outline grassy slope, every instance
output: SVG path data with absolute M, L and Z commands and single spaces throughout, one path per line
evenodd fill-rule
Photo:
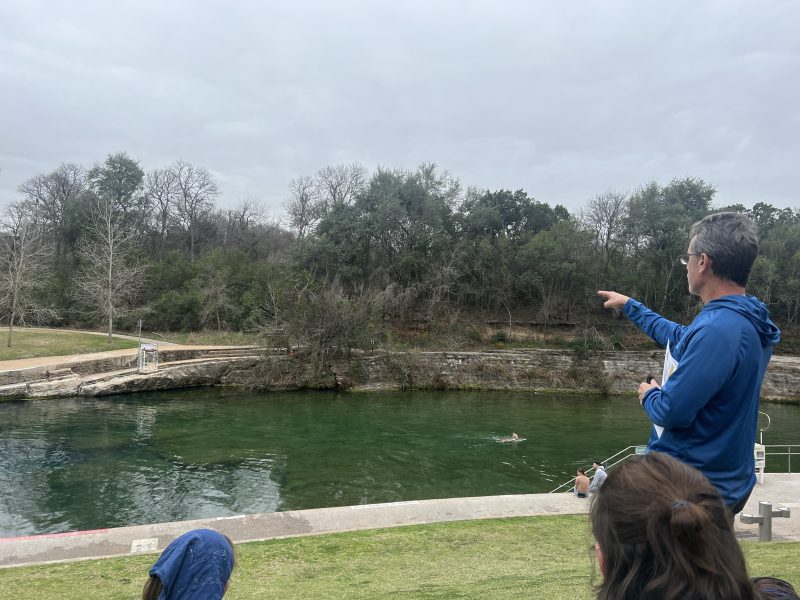
M 277 343 L 275 339 L 254 333 L 233 332 L 228 331 L 203 330 L 192 332 L 169 332 L 162 334 L 151 334 L 152 339 L 162 339 L 174 343 L 190 345 L 260 345 L 271 346 Z
M 97 352 L 127 348 L 134 348 L 138 345 L 136 340 L 114 338 L 111 344 L 107 343 L 107 336 L 75 332 L 44 330 L 15 329 L 12 338 L 12 348 L 7 348 L 7 329 L 0 330 L 0 360 L 9 360 L 23 358 L 64 355 Z
M 592 598 L 589 583 L 593 569 L 590 554 L 591 539 L 585 515 L 564 517 L 537 517 L 451 523 L 347 533 L 244 544 L 237 546 L 237 564 L 227 599 L 350 598 L 483 598 L 510 594 L 545 600 Z M 155 555 L 0 570 L 0 586 L 4 597 L 20 599 L 48 598 L 117 599 L 138 597 Z M 763 544 L 744 542 L 743 547 L 753 574 L 779 576 L 800 585 L 800 542 Z

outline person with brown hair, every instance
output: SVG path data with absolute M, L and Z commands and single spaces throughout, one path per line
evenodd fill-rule
M 790 584 L 773 578 L 750 581 L 745 560 L 728 518 L 728 511 L 718 491 L 701 472 L 665 454 L 651 452 L 643 456 L 634 458 L 610 472 L 605 483 L 593 498 L 590 513 L 591 529 L 596 540 L 595 552 L 603 580 L 596 588 L 598 600 L 648 599 L 653 600 L 765 600 L 773 598 L 798 598 Z M 772 595 L 776 589 L 787 595 Z
M 234 545 L 229 537 L 209 529 L 196 529 L 188 532 L 173 540 L 162 553 L 149 572 L 149 577 L 144 587 L 142 596 L 143 600 L 220 600 L 227 591 L 235 561 Z
M 578 468 L 576 475 L 574 489 L 574 494 L 579 498 L 587 498 L 590 485 L 590 481 L 586 474 L 585 468 Z

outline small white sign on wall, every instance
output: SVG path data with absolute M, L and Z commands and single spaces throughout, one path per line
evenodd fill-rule
M 158 542 L 158 538 L 146 538 L 132 541 L 130 553 L 143 552 L 151 552 L 157 550 Z

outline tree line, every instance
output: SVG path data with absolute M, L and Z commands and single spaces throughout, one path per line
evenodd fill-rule
M 800 315 L 800 210 L 758 202 L 752 207 L 715 205 L 713 185 L 696 178 L 675 179 L 664 186 L 652 181 L 631 192 L 603 191 L 572 214 L 564 206 L 542 203 L 521 190 L 464 189 L 456 178 L 428 162 L 413 170 L 378 168 L 372 172 L 357 164 L 331 166 L 289 182 L 284 224 L 269 221 L 260 202 L 247 198 L 231 208 L 216 207 L 219 189 L 210 170 L 181 160 L 147 172 L 125 153 L 118 153 L 89 168 L 69 162 L 20 183 L 19 197 L 8 205 L 0 232 L 2 269 L 0 300 L 11 343 L 14 324 L 101 326 L 107 330 L 130 329 L 138 318 L 146 319 L 148 331 L 206 329 L 260 331 L 287 343 L 319 348 L 321 361 L 329 353 L 378 344 L 391 323 L 416 323 L 428 328 L 466 314 L 533 314 L 539 323 L 571 322 L 602 311 L 593 293 L 603 287 L 627 292 L 655 309 L 680 318 L 692 316 L 699 303 L 687 293 L 685 271 L 676 258 L 686 250 L 689 225 L 712 211 L 731 210 L 747 213 L 760 226 L 761 252 L 754 267 L 749 291 L 765 300 L 777 321 L 796 324 Z

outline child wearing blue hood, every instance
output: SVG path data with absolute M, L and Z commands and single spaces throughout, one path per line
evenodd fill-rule
M 657 314 L 633 299 L 613 291 L 597 291 L 605 299 L 604 307 L 618 309 L 657 343 L 668 348 L 676 368 L 661 388 L 656 383 L 644 382 L 639 385 L 639 401 L 654 425 L 648 444 L 648 449 L 666 453 L 700 470 L 715 486 L 734 515 L 742 510 L 756 481 L 753 454 L 762 381 L 773 350 L 780 339 L 780 332 L 771 319 L 767 307 L 756 298 L 745 294 L 745 288 L 752 265 L 758 253 L 758 243 L 755 224 L 743 214 L 724 212 L 707 216 L 692 226 L 687 253 L 679 258 L 686 268 L 689 292 L 701 298 L 705 306 L 689 326 L 678 325 Z
M 142 596 L 143 600 L 218 600 L 223 597 L 227 589 L 235 561 L 233 544 L 228 537 L 210 529 L 197 529 L 181 535 L 168 545 L 149 572 L 150 576 L 145 585 Z

